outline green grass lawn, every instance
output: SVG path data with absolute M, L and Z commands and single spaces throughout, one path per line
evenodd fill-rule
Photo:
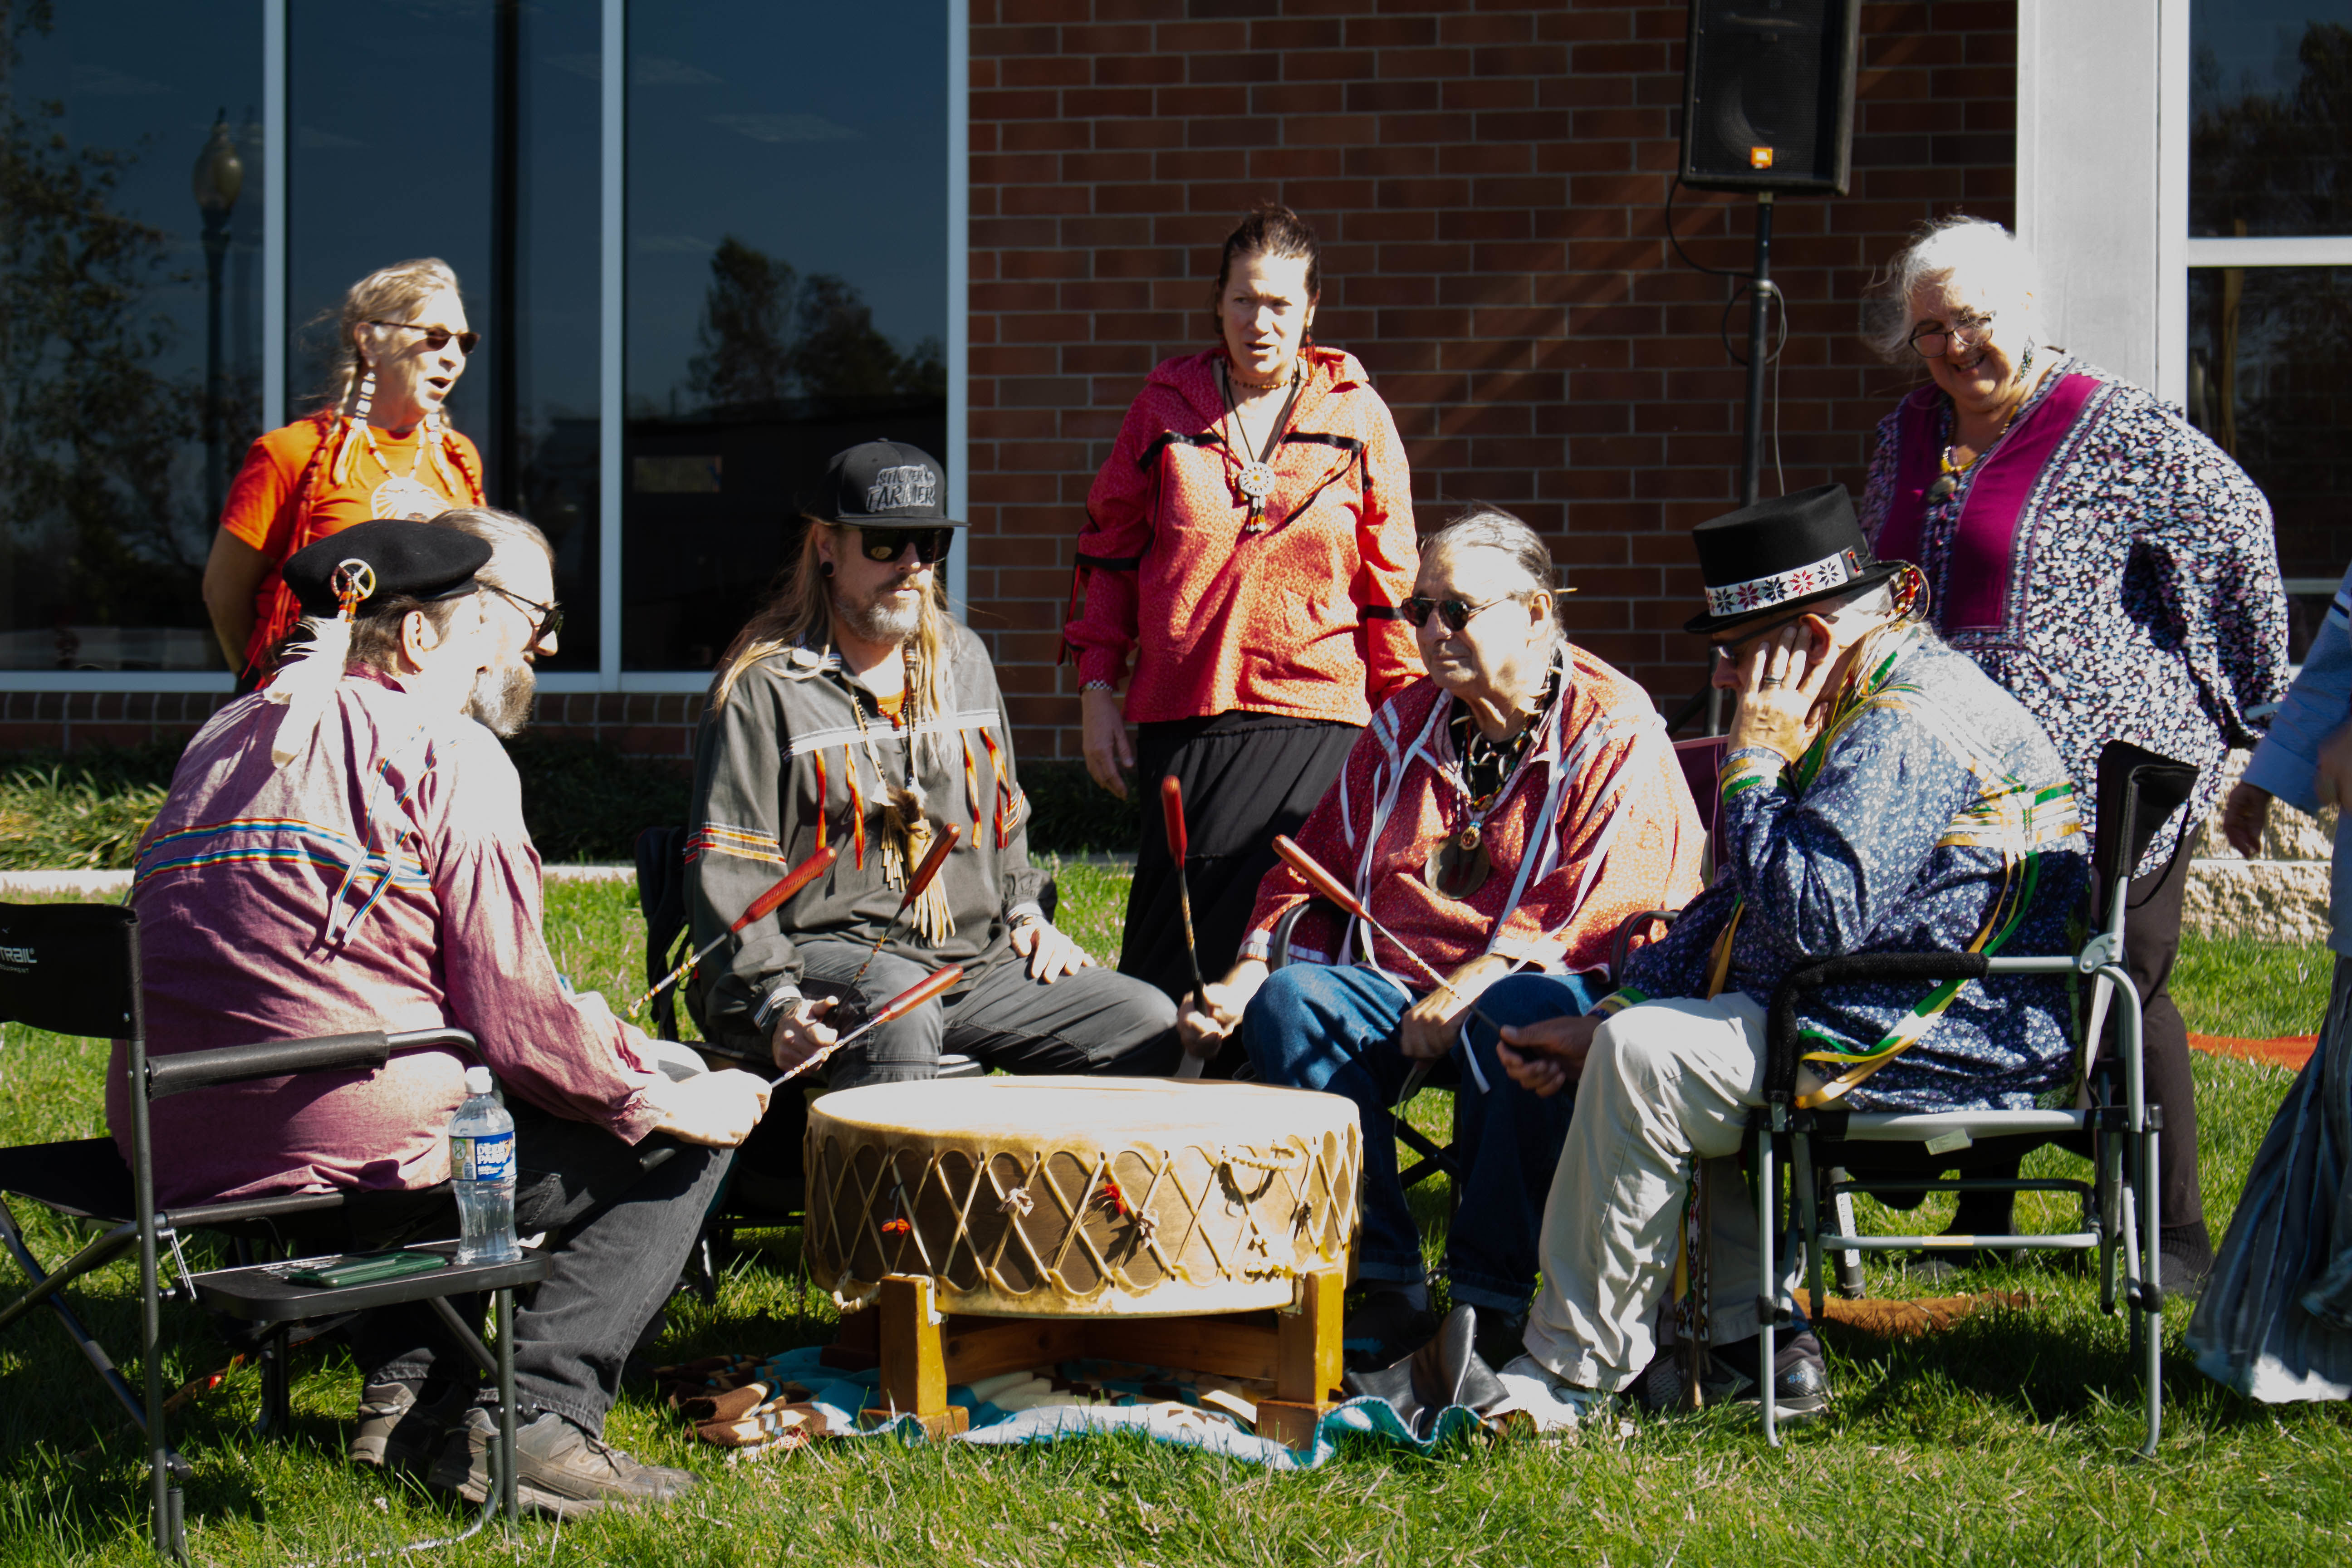
M 614 1412 L 611 1436 L 637 1453 L 698 1470 L 705 1482 L 689 1501 L 658 1512 L 487 1536 L 441 1557 L 462 1563 L 2336 1563 L 2352 1551 L 2352 1415 L 2340 1407 L 2258 1407 L 2207 1384 L 2179 1352 L 2182 1314 L 2170 1314 L 2166 1444 L 2153 1463 L 2137 1463 L 2139 1388 L 2120 1321 L 2097 1315 L 2093 1279 L 2056 1266 L 1984 1272 L 1980 1284 L 2030 1292 L 2030 1309 L 1974 1319 L 1931 1339 L 1893 1342 L 1828 1330 L 1836 1413 L 1773 1453 L 1735 1413 L 1636 1424 L 1630 1435 L 1469 1447 L 1428 1460 L 1370 1447 L 1312 1474 L 1282 1475 L 1128 1439 L 1097 1439 L 1013 1452 L 850 1442 L 739 1465 L 694 1444 L 637 1388 Z M 242 1368 L 178 1419 L 173 1436 L 197 1469 L 189 1494 L 191 1547 L 202 1563 L 261 1565 L 383 1546 L 449 1522 L 438 1505 L 348 1469 L 341 1459 L 359 1374 L 340 1347 L 298 1351 L 294 1435 L 286 1442 L 252 1439 L 258 1379 Z M 0 1564 L 142 1561 L 142 1473 L 136 1439 L 46 1317 L 0 1334 Z M 2177 988 L 2195 1029 L 2255 1037 L 2311 1032 L 2323 1005 L 2328 958 L 2318 951 L 2189 942 Z M 679 1359 L 726 1350 L 764 1352 L 830 1337 L 832 1309 L 794 1292 L 794 1233 L 754 1237 L 728 1270 L 715 1309 L 681 1298 L 662 1352 Z M 97 1134 L 104 1046 L 10 1027 L 0 1048 L 0 1136 L 10 1143 Z M 2199 1058 L 2206 1205 L 2218 1236 L 2288 1077 L 2274 1068 Z M 551 890 L 547 934 L 574 984 L 625 998 L 641 976 L 640 926 L 627 885 L 573 885 Z M 1123 873 L 1077 865 L 1063 871 L 1064 922 L 1099 954 L 1111 953 L 1124 911 Z M 135 1345 L 132 1271 L 118 1267 L 81 1296 L 88 1319 L 119 1355 Z M 168 1308 L 169 1373 L 175 1381 L 219 1367 L 228 1354 L 193 1312 Z M 1417 1197 L 1435 1256 L 1445 1206 L 1442 1187 Z M 56 1221 L 34 1221 L 35 1248 L 52 1257 L 73 1239 Z M 1873 1294 L 1916 1294 L 1890 1264 L 1872 1268 Z M 1414 1117 L 1433 1131 L 1446 1123 L 1444 1095 L 1417 1100 Z M 2066 1218 L 2026 1203 L 2029 1225 Z M 1865 1203 L 1865 1223 L 1899 1228 Z

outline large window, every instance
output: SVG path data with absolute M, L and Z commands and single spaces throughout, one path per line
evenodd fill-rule
M 947 298 L 947 16 L 942 0 L 872 0 L 855 7 L 778 6 L 770 0 L 710 0 L 690 6 L 638 6 L 629 29 L 627 458 L 622 660 L 628 670 L 708 669 L 782 562 L 798 491 L 839 447 L 885 435 L 945 456 Z
M 879 0 L 851 9 L 747 0 L 220 0 L 198 5 L 120 1 L 16 8 L 0 38 L 0 688 L 227 689 L 198 590 L 226 485 L 257 435 L 319 406 L 340 299 L 353 280 L 390 262 L 436 255 L 456 268 L 479 343 L 449 405 L 451 421 L 482 450 L 488 499 L 536 521 L 555 543 L 566 626 L 547 689 L 694 689 L 782 561 L 796 491 L 837 447 L 879 435 L 924 445 L 961 479 L 948 368 L 961 342 L 950 311 L 961 113 L 949 63 L 961 58 L 961 0 Z
M 2352 552 L 2352 147 L 2343 128 L 2352 121 L 2352 0 L 2191 0 L 2189 77 L 2187 404 L 2189 417 L 2233 456 L 2270 499 L 2276 520 L 2281 563 L 2295 605 L 2294 653 L 2299 658 Z
M 558 548 L 558 596 L 572 606 L 594 605 L 597 576 L 596 478 L 598 15 L 590 7 L 376 0 L 376 4 L 289 6 L 289 416 L 318 405 L 334 341 L 333 317 L 349 285 L 381 266 L 436 255 L 457 270 L 471 321 L 485 333 L 447 406 L 451 421 L 482 450 L 488 499 L 537 521 Z M 570 615 L 553 670 L 596 669 L 599 626 L 593 615 Z
M 202 5 L 128 0 L 116 4 L 13 8 L 0 35 L 0 671 L 195 672 L 222 668 L 197 589 L 226 479 L 261 423 L 259 106 L 263 96 L 260 0 L 226 0 Z

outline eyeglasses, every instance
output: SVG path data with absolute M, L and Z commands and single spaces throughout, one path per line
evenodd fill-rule
M 879 563 L 895 562 L 911 544 L 920 563 L 929 566 L 947 557 L 953 540 L 953 530 L 943 528 L 861 528 L 861 552 L 867 559 Z
M 493 591 L 537 617 L 530 640 L 531 647 L 541 645 L 559 633 L 563 622 L 563 612 L 558 605 L 535 603 L 501 586 L 484 584 Z
M 1988 340 L 1994 317 L 1962 312 L 1949 324 L 1932 322 L 1923 323 L 1915 329 L 1906 341 L 1915 353 L 1926 358 L 1939 358 L 1947 354 L 1956 339 L 1964 349 L 1979 348 Z
M 1472 605 L 1457 598 L 1435 600 L 1417 595 L 1405 599 L 1401 607 L 1405 617 L 1417 630 L 1425 627 L 1432 614 L 1436 613 L 1448 631 L 1456 634 L 1463 632 L 1471 619 L 1487 608 L 1508 600 L 1512 595 L 1506 595 L 1481 604 Z
M 420 323 L 374 320 L 370 320 L 367 324 L 418 331 L 424 334 L 422 347 L 428 352 L 438 352 L 455 338 L 462 356 L 469 356 L 479 344 L 482 334 L 475 331 L 455 332 L 444 328 L 427 326 Z

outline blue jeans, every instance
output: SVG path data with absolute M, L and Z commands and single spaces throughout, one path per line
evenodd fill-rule
M 1357 1271 L 1367 1279 L 1415 1284 L 1426 1276 L 1419 1237 L 1399 1178 L 1391 1105 L 1412 1064 L 1399 1049 L 1400 1022 L 1417 998 L 1370 968 L 1296 964 L 1274 972 L 1252 1000 L 1241 1023 L 1241 1040 L 1262 1081 L 1343 1094 L 1357 1103 L 1363 1130 L 1366 1174 Z M 1453 1300 L 1511 1315 L 1526 1311 L 1536 1283 L 1541 1216 L 1573 1108 L 1572 1089 L 1545 1100 L 1523 1090 L 1507 1076 L 1496 1055 L 1496 1031 L 1474 1020 L 1467 1035 L 1476 1070 L 1459 1069 L 1455 1158 L 1462 1173 L 1455 1215 L 1444 1255 Z M 1584 978 L 1524 974 L 1505 978 L 1482 994 L 1477 1005 L 1500 1024 L 1517 1026 L 1588 1011 L 1594 998 Z M 1433 1079 L 1441 1082 L 1464 1056 L 1459 1043 Z

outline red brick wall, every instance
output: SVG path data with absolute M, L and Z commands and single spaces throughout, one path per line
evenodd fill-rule
M 1696 642 L 1678 631 L 1697 596 L 1682 532 L 1737 497 L 1744 377 L 1717 341 L 1729 285 L 1680 266 L 1665 242 L 1664 205 L 1675 163 L 1686 5 L 1666 0 L 972 0 L 971 422 L 973 622 L 994 644 L 1024 756 L 1076 755 L 1075 675 L 1053 665 L 1086 489 L 1145 372 L 1161 358 L 1206 346 L 1205 298 L 1222 237 L 1252 201 L 1279 198 L 1317 224 L 1327 249 L 1318 340 L 1351 350 L 1369 366 L 1407 439 L 1423 523 L 1472 497 L 1509 506 L 1547 533 L 1580 591 L 1570 605 L 1578 637 L 1675 706 L 1701 679 Z M 1956 206 L 2008 222 L 2013 196 L 2015 0 L 1923 0 L 1865 6 L 1853 195 L 1780 203 L 1774 253 L 1792 329 L 1780 374 L 1781 466 L 1790 489 L 1838 478 L 1859 489 L 1872 426 L 1912 378 L 1874 360 L 1857 341 L 1862 286 L 1916 221 Z M 1684 193 L 1675 224 L 1696 259 L 1721 268 L 1748 265 L 1751 202 Z

